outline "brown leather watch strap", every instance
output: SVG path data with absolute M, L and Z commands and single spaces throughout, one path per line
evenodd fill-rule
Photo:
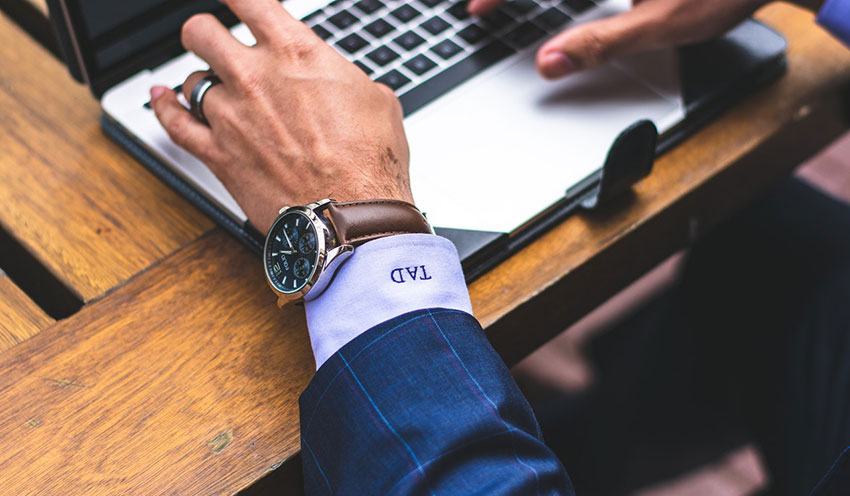
M 383 237 L 396 234 L 424 233 L 433 234 L 433 230 L 424 215 L 412 204 L 396 200 L 369 200 L 342 203 L 332 202 L 327 205 L 325 213 L 335 229 L 340 244 L 348 244 L 356 246 Z

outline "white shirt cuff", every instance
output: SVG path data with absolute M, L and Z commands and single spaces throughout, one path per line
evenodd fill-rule
M 347 343 L 374 326 L 403 314 L 421 309 L 436 308 L 454 309 L 472 314 L 471 304 L 456 248 L 449 240 L 435 235 L 423 234 L 408 234 L 385 237 L 359 246 L 337 271 L 336 276 L 325 291 L 314 299 L 305 302 L 308 327 L 317 368 Z

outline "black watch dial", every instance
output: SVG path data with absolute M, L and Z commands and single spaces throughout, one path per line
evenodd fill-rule
M 318 245 L 316 228 L 306 215 L 298 211 L 293 211 L 287 213 L 278 219 L 273 225 L 266 243 L 265 254 L 265 262 L 267 275 L 276 289 L 284 293 L 295 293 L 305 287 L 317 269 L 318 257 Z

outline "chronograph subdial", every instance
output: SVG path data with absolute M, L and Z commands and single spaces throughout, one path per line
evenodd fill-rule
M 311 265 L 309 261 L 303 257 L 299 257 L 295 262 L 293 270 L 294 274 L 297 279 L 305 279 L 309 277 L 310 273 Z
M 302 254 L 307 255 L 315 252 L 316 248 L 316 236 L 312 232 L 308 232 L 301 236 L 298 242 L 298 249 Z

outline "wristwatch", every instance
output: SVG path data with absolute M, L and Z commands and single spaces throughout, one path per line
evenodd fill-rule
M 279 210 L 279 215 L 272 225 L 266 238 L 263 257 L 266 276 L 271 288 L 278 297 L 278 305 L 282 306 L 289 301 L 314 298 L 324 291 L 341 265 L 352 255 L 356 247 L 370 241 L 395 234 L 418 233 L 433 234 L 433 230 L 424 215 L 413 204 L 395 200 L 372 200 L 340 203 L 329 198 L 303 206 L 284 207 Z

